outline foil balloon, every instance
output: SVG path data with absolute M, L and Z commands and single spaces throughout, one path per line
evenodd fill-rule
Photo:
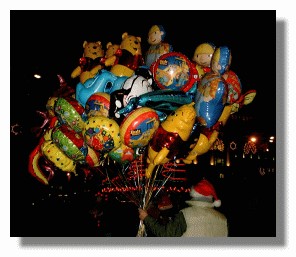
M 94 167 L 99 166 L 100 162 L 100 156 L 101 158 L 100 152 L 93 150 L 91 147 L 87 146 L 87 154 L 85 158 L 85 164 L 86 164 L 90 167 Z
M 211 70 L 216 74 L 218 74 L 222 75 L 227 71 L 228 71 L 231 64 L 232 57 L 231 52 L 231 50 L 226 46 L 221 46 L 223 47 L 216 48 L 213 54 L 211 64 Z
M 256 90 L 251 90 L 240 96 L 235 102 L 229 105 L 225 105 L 221 114 L 218 120 L 215 125 L 209 128 L 204 127 L 196 124 L 198 129 L 194 129 L 190 137 L 189 141 L 189 152 L 185 154 L 186 157 L 180 159 L 186 164 L 190 164 L 192 163 L 197 164 L 197 157 L 208 152 L 218 137 L 220 131 L 225 125 L 231 114 L 237 112 L 242 106 L 250 104 L 256 96 Z
M 150 46 L 146 53 L 145 58 L 145 62 L 146 66 L 150 67 L 152 63 L 153 63 L 162 55 L 173 51 L 173 47 L 168 43 L 163 41 L 164 40 L 166 33 L 162 25 L 153 25 L 150 29 L 148 33 L 148 38 L 147 42 L 148 42 Z
M 63 153 L 76 162 L 84 162 L 87 151 L 88 150 L 83 137 L 81 133 L 78 133 L 65 124 L 62 125 L 54 128 L 51 135 L 53 141 Z
M 56 167 L 65 172 L 74 172 L 75 174 L 76 163 L 71 159 L 64 154 L 56 145 L 53 141 L 44 141 L 41 147 L 42 154 Z
M 166 89 L 177 90 L 185 92 L 189 91 L 194 84 L 198 81 L 198 74 L 194 64 L 184 55 L 180 53 L 176 52 L 170 52 L 159 57 L 156 62 L 151 65 L 151 69 L 154 79 L 156 83 L 160 89 Z
M 120 48 L 116 51 L 117 54 L 108 58 L 105 62 L 105 66 L 109 66 L 112 65 L 110 71 L 117 76 L 124 77 L 128 77 L 132 76 L 137 69 L 144 64 L 144 60 L 142 56 L 141 42 L 141 38 L 137 36 L 130 35 L 126 32 L 122 33 L 122 40 L 120 44 Z
M 49 120 L 49 126 L 43 135 L 40 139 L 38 144 L 30 154 L 29 157 L 28 166 L 28 170 L 30 174 L 43 184 L 48 185 L 50 180 L 54 174 L 53 170 L 52 169 L 49 165 L 43 165 L 41 169 L 40 160 L 44 157 L 41 150 L 41 147 L 45 141 L 51 141 L 51 137 L 52 129 L 58 125 L 58 120 L 56 116 L 55 116 Z M 48 176 L 45 171 L 46 171 L 50 174 Z
M 240 97 L 241 96 L 242 88 L 241 82 L 236 73 L 230 70 L 228 70 L 223 74 L 223 78 L 224 78 L 228 86 L 228 90 L 227 103 L 232 104 L 236 102 Z
M 227 85 L 225 81 L 221 76 L 214 73 L 207 73 L 203 78 L 198 86 L 198 87 L 195 99 L 195 107 L 197 115 L 197 120 L 199 121 L 200 125 L 209 128 L 215 125 L 219 118 L 227 101 L 227 97 L 228 91 Z
M 140 106 L 144 107 L 148 107 L 158 112 L 163 113 L 169 114 L 173 111 L 185 104 L 188 104 L 192 102 L 192 98 L 184 92 L 180 91 L 172 90 L 168 89 L 166 90 L 158 90 L 146 93 L 138 97 L 135 97 L 130 100 L 126 107 L 122 108 L 122 109 L 117 111 L 118 115 L 126 114 L 130 112 Z
M 149 92 L 153 91 L 151 84 L 150 85 L 151 81 L 148 80 L 142 76 L 138 75 L 134 75 L 124 81 L 122 88 L 111 93 L 111 106 L 110 111 L 109 113 L 110 117 L 115 117 L 119 123 L 121 123 L 123 118 L 122 114 L 127 114 L 126 112 L 122 113 L 118 113 L 121 109 L 125 108 L 132 99 Z M 129 112 L 132 110 L 128 108 Z M 136 106 L 132 109 L 134 109 L 138 106 Z M 133 106 L 134 107 L 134 103 Z
M 192 163 L 197 164 L 197 157 L 208 152 L 218 137 L 219 133 L 222 128 L 226 123 L 231 114 L 232 106 L 230 105 L 226 105 L 223 109 L 223 110 L 218 120 L 215 124 L 215 125 L 209 128 L 204 127 L 197 123 L 197 130 L 193 131 L 190 137 L 192 140 L 188 140 L 190 145 L 189 148 L 189 153 L 185 153 L 186 157 L 181 160 L 186 164 L 190 164 Z
M 41 151 L 41 147 L 42 143 L 40 144 L 38 144 L 30 154 L 29 156 L 28 169 L 29 173 L 34 177 L 40 182 L 45 185 L 47 185 L 49 184 L 49 180 L 48 176 L 46 176 L 43 170 L 44 169 L 41 169 L 39 165 L 39 161 L 42 155 Z M 44 143 L 44 140 L 43 141 Z
M 51 118 L 55 116 L 54 107 L 55 104 L 58 98 L 59 97 L 49 97 L 49 98 L 46 104 L 46 108 L 49 116 Z
M 150 70 L 147 66 L 141 66 L 136 70 L 135 71 L 135 75 L 138 75 L 144 77 L 147 81 L 148 79 L 149 84 L 151 85 L 153 89 L 159 89 L 155 87 L 155 84 L 152 72 Z
M 190 136 L 191 132 L 195 122 L 196 112 L 194 107 L 194 103 L 190 103 L 190 104 L 182 106 L 168 116 L 166 120 L 161 123 L 155 134 L 149 144 L 148 148 L 148 152 L 147 163 L 149 164 L 146 170 L 146 177 L 150 178 L 154 169 L 156 165 L 164 164 L 176 156 L 182 145 L 187 141 Z
M 122 88 L 125 92 L 123 99 L 123 106 L 126 106 L 132 98 L 137 97 L 146 93 L 153 91 L 153 90 L 150 83 L 147 79 L 142 76 L 137 75 L 133 75 L 124 82 Z
M 60 123 L 62 124 L 66 124 L 77 132 L 81 132 L 84 126 L 84 122 L 83 118 L 85 114 L 84 109 L 79 103 L 78 101 L 73 98 L 58 98 L 55 103 L 54 109 L 55 113 L 58 118 Z
M 153 109 L 145 107 L 141 107 L 133 111 L 125 117 L 123 121 L 120 126 L 120 134 L 122 142 L 126 145 L 132 148 L 138 148 L 146 146 L 149 142 L 153 136 L 159 125 L 159 119 L 157 113 Z
M 136 151 L 132 148 L 123 144 L 121 144 L 118 148 L 111 150 L 108 154 L 108 155 L 110 158 L 118 163 L 123 164 L 127 164 L 136 159 L 137 155 L 136 156 Z
M 120 132 L 119 126 L 116 121 L 106 117 L 102 116 L 94 116 L 96 117 L 91 117 L 86 121 L 85 126 L 83 130 L 83 135 L 85 140 L 88 145 L 96 151 L 104 152 L 108 152 L 115 148 L 119 147 L 121 143 Z
M 110 95 L 106 93 L 98 92 L 100 93 L 95 93 L 89 97 L 89 98 L 86 103 L 85 108 L 85 112 L 88 117 L 101 116 L 103 116 L 108 117 L 109 113 L 110 105 Z
M 94 77 L 89 79 L 83 83 L 78 83 L 76 87 L 76 98 L 79 103 L 84 107 L 89 97 L 95 93 L 100 92 L 111 94 L 112 92 L 121 88 L 123 83 L 128 77 L 124 76 L 120 77 L 115 75 L 109 71 L 103 69 L 103 70 L 99 71 Z
M 211 71 L 211 63 L 212 57 L 216 47 L 213 43 L 208 42 L 204 42 L 206 43 L 199 44 L 196 48 L 193 55 L 192 60 L 195 65 L 198 72 L 199 78 L 201 80 L 203 76 L 207 73 Z

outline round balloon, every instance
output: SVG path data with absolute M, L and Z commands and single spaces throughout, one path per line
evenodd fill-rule
M 88 151 L 86 156 L 85 158 L 85 162 L 88 166 L 93 167 L 95 167 L 99 165 L 100 157 L 100 152 L 93 150 L 91 147 L 87 146 L 88 147 Z
M 82 117 L 84 113 L 84 108 L 80 105 L 78 101 L 73 98 L 58 98 L 55 103 L 55 107 L 54 108 L 56 115 L 58 118 L 61 124 L 66 124 L 76 131 L 77 132 L 81 132 L 84 126 L 85 125 Z
M 156 62 L 153 63 L 151 67 L 155 82 L 160 89 L 166 89 L 179 90 L 185 92 L 189 91 L 192 87 L 194 83 L 198 80 L 198 73 L 194 64 L 184 55 L 180 53 L 176 52 L 170 52 L 159 57 Z
M 120 126 L 120 134 L 122 142 L 126 145 L 132 148 L 136 148 L 143 147 L 147 145 L 157 129 L 160 123 L 158 115 L 156 111 L 150 108 L 146 107 L 142 107 L 135 110 L 128 114 L 122 122 Z
M 111 150 L 108 154 L 111 159 L 121 164 L 125 164 L 130 162 L 133 161 L 136 157 L 136 153 L 134 149 L 130 147 L 125 145 L 126 144 L 121 144 L 121 146 L 115 149 Z
M 102 116 L 94 116 L 96 117 L 91 117 L 85 122 L 85 126 L 83 130 L 83 135 L 86 142 L 90 147 L 97 151 L 108 152 L 111 150 L 120 146 L 121 142 L 119 129 L 119 125 L 113 120 L 109 118 Z
M 71 159 L 75 161 L 84 161 L 85 157 L 87 154 L 87 147 L 84 141 L 84 139 L 81 133 L 78 133 L 67 125 L 63 123 L 63 125 L 54 128 L 51 135 L 52 139 L 53 142 Z
M 96 93 L 95 93 L 89 97 L 86 103 L 85 108 L 85 112 L 89 118 L 90 117 L 99 116 L 103 116 L 108 117 L 110 106 L 110 95 L 106 93 L 100 92 Z

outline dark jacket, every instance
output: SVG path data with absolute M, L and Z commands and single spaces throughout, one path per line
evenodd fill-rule
M 158 237 L 180 237 L 185 232 L 187 227 L 186 222 L 184 216 L 182 212 L 178 212 L 167 224 L 162 224 L 156 219 L 148 215 L 144 220 L 144 223 L 148 230 L 153 234 Z
M 195 200 L 191 200 L 186 202 L 190 206 L 183 209 L 172 218 L 166 225 L 162 225 L 160 222 L 148 215 L 144 220 L 145 225 L 147 230 L 150 230 L 155 236 L 160 237 L 181 237 L 179 236 L 188 237 L 228 237 L 228 226 L 226 217 L 221 213 L 215 209 L 212 203 L 203 201 Z

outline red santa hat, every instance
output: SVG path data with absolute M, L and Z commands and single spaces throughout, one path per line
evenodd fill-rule
M 160 210 L 164 210 L 171 209 L 173 206 L 171 200 L 169 196 L 165 194 L 165 195 L 162 196 L 158 204 L 158 209 Z
M 221 205 L 221 200 L 217 198 L 216 192 L 213 186 L 208 180 L 204 179 L 197 184 L 191 188 L 190 195 L 192 198 L 205 197 L 209 198 L 214 199 L 213 205 L 216 207 L 220 207 Z

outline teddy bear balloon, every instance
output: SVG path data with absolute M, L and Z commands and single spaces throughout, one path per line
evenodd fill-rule
M 104 50 L 102 49 L 102 45 L 100 41 L 92 42 L 90 42 L 84 41 L 83 46 L 84 49 L 83 56 L 79 61 L 79 66 L 76 67 L 71 74 L 71 78 L 75 78 L 79 76 L 81 84 L 82 83 L 84 83 L 87 79 L 92 78 L 103 68 L 102 61 L 103 56 L 104 58 Z

